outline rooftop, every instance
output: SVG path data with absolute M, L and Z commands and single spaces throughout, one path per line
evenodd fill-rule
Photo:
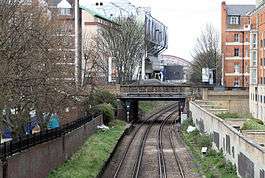
M 227 5 L 227 14 L 230 15 L 237 15 L 242 16 L 246 15 L 250 12 L 254 10 L 257 7 L 254 5 Z

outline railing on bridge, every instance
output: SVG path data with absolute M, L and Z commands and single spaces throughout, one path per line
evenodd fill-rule
M 168 95 L 172 95 L 185 96 L 196 96 L 200 95 L 201 97 L 201 87 L 196 87 L 189 85 L 185 85 L 187 84 L 183 85 L 124 85 L 120 87 L 120 92 L 122 96 L 137 96 L 144 95 L 155 96 L 160 95 L 158 96 L 164 95 L 162 96 Z

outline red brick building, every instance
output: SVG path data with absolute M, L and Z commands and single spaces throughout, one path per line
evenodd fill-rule
M 221 9 L 221 45 L 223 72 L 222 70 L 223 85 L 227 87 L 249 87 L 249 61 L 250 57 L 249 52 L 250 27 L 250 17 L 248 13 L 255 9 L 255 5 L 228 5 L 224 2 L 222 2 Z

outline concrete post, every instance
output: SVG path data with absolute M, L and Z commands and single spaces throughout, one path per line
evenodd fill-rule
M 182 113 L 181 108 L 181 104 L 182 106 L 181 102 L 178 102 L 178 114 L 180 124 L 181 122 L 181 111 Z
M 203 98 L 201 99 L 205 100 L 208 100 L 208 88 L 203 88 L 202 93 L 203 91 Z

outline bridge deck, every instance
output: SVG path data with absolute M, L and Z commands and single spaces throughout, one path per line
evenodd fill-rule
M 125 86 L 121 86 L 120 90 L 121 92 L 119 96 L 117 97 L 120 99 L 125 99 L 146 100 L 179 100 L 184 99 L 187 97 L 195 95 L 199 93 L 200 93 L 200 88 L 196 87 L 192 87 L 189 85 L 127 85 Z

